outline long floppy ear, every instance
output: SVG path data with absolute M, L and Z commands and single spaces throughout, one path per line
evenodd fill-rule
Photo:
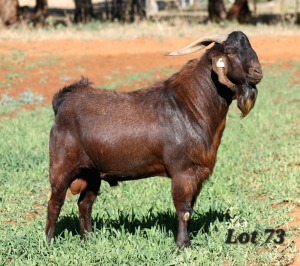
M 176 56 L 189 54 L 194 53 L 200 50 L 201 50 L 209 45 L 213 42 L 215 42 L 221 44 L 227 39 L 228 35 L 229 34 L 214 34 L 216 35 L 211 35 L 205 36 L 193 42 L 187 46 L 179 50 L 173 52 L 167 53 L 164 55 L 171 56 Z
M 214 55 L 216 56 L 212 56 L 211 61 L 212 59 L 212 68 L 214 72 L 218 75 L 218 81 L 222 84 L 230 88 L 231 88 L 236 85 L 230 81 L 227 77 L 228 68 L 228 64 L 225 56 L 223 55 Z

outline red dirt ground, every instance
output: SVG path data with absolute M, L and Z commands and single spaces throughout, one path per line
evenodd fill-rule
M 29 89 L 35 93 L 42 94 L 45 98 L 46 102 L 50 103 L 53 95 L 58 89 L 74 81 L 80 79 L 80 75 L 86 76 L 97 86 L 111 82 L 126 73 L 140 73 L 148 70 L 155 69 L 159 72 L 160 67 L 164 68 L 179 69 L 188 60 L 201 55 L 201 53 L 179 57 L 165 57 L 164 53 L 181 48 L 195 39 L 188 38 L 176 38 L 160 40 L 154 39 L 141 38 L 134 40 L 98 40 L 84 41 L 70 40 L 48 41 L 24 42 L 8 41 L 0 42 L 0 54 L 4 56 L 20 50 L 26 54 L 26 63 L 35 62 L 40 62 L 44 65 L 31 69 L 27 69 L 25 75 L 15 80 L 10 89 L 0 87 L 0 95 L 6 93 L 12 96 L 17 96 L 22 92 Z M 250 38 L 253 47 L 257 53 L 263 66 L 275 63 L 282 63 L 284 65 L 293 60 L 300 60 L 300 36 L 261 36 L 254 36 Z M 296 219 L 292 222 L 290 226 L 300 227 L 300 210 L 298 206 L 291 215 L 296 216 Z M 9 70 L 0 66 L 0 82 L 5 81 L 4 72 Z M 15 67 L 15 71 L 24 71 L 24 62 L 20 65 Z M 121 90 L 129 90 L 138 88 L 141 84 L 138 86 L 127 87 L 121 86 Z M 297 250 L 300 251 L 300 239 L 295 239 L 297 246 Z M 300 255 L 297 259 L 293 266 L 300 265 Z M 50 63 L 53 56 L 57 59 Z
M 39 60 L 45 65 L 45 60 L 51 60 L 54 56 L 57 61 L 48 66 L 44 66 L 39 69 L 35 68 L 26 72 L 27 74 L 16 81 L 12 89 L 8 91 L 0 89 L 0 94 L 5 93 L 15 96 L 29 88 L 34 92 L 42 94 L 46 98 L 46 102 L 50 102 L 55 91 L 63 86 L 81 78 L 80 75 L 86 76 L 97 86 L 102 84 L 109 83 L 108 77 L 116 77 L 115 72 L 117 71 L 119 76 L 125 73 L 132 72 L 142 72 L 151 69 L 157 69 L 160 67 L 178 69 L 188 60 L 201 55 L 200 53 L 187 56 L 175 57 L 165 57 L 164 53 L 175 50 L 184 46 L 195 39 L 188 38 L 175 38 L 162 40 L 141 38 L 134 40 L 100 40 L 84 41 L 70 40 L 48 41 L 24 42 L 8 41 L 0 43 L 0 54 L 10 54 L 16 51 L 23 51 L 26 55 L 26 62 L 34 61 L 35 62 Z M 259 57 L 262 65 L 271 64 L 277 62 L 288 62 L 292 60 L 300 60 L 300 36 L 271 36 L 265 37 L 259 36 L 250 38 L 251 42 Z M 138 87 L 122 88 L 124 90 L 130 90 Z M 0 73 L 0 82 L 3 74 Z M 19 71 L 23 70 L 21 64 Z

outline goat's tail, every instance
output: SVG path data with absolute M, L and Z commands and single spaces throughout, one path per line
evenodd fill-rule
M 78 89 L 83 88 L 87 88 L 91 84 L 87 78 L 82 77 L 81 80 L 63 88 L 56 93 L 53 97 L 52 102 L 52 106 L 54 111 L 55 117 L 61 105 L 68 96 L 70 94 L 71 94 Z

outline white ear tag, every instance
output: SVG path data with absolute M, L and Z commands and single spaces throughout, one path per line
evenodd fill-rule
M 216 65 L 218 68 L 224 68 L 225 66 L 225 64 L 222 58 L 219 58 Z

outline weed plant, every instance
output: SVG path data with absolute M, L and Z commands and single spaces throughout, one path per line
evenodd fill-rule
M 0 115 L 4 114 L 8 114 L 12 111 L 16 110 L 24 106 L 25 105 L 35 105 L 44 101 L 44 99 L 42 95 L 38 95 L 33 93 L 30 89 L 19 94 L 19 96 L 15 98 L 6 94 L 2 95 L 0 99 Z

